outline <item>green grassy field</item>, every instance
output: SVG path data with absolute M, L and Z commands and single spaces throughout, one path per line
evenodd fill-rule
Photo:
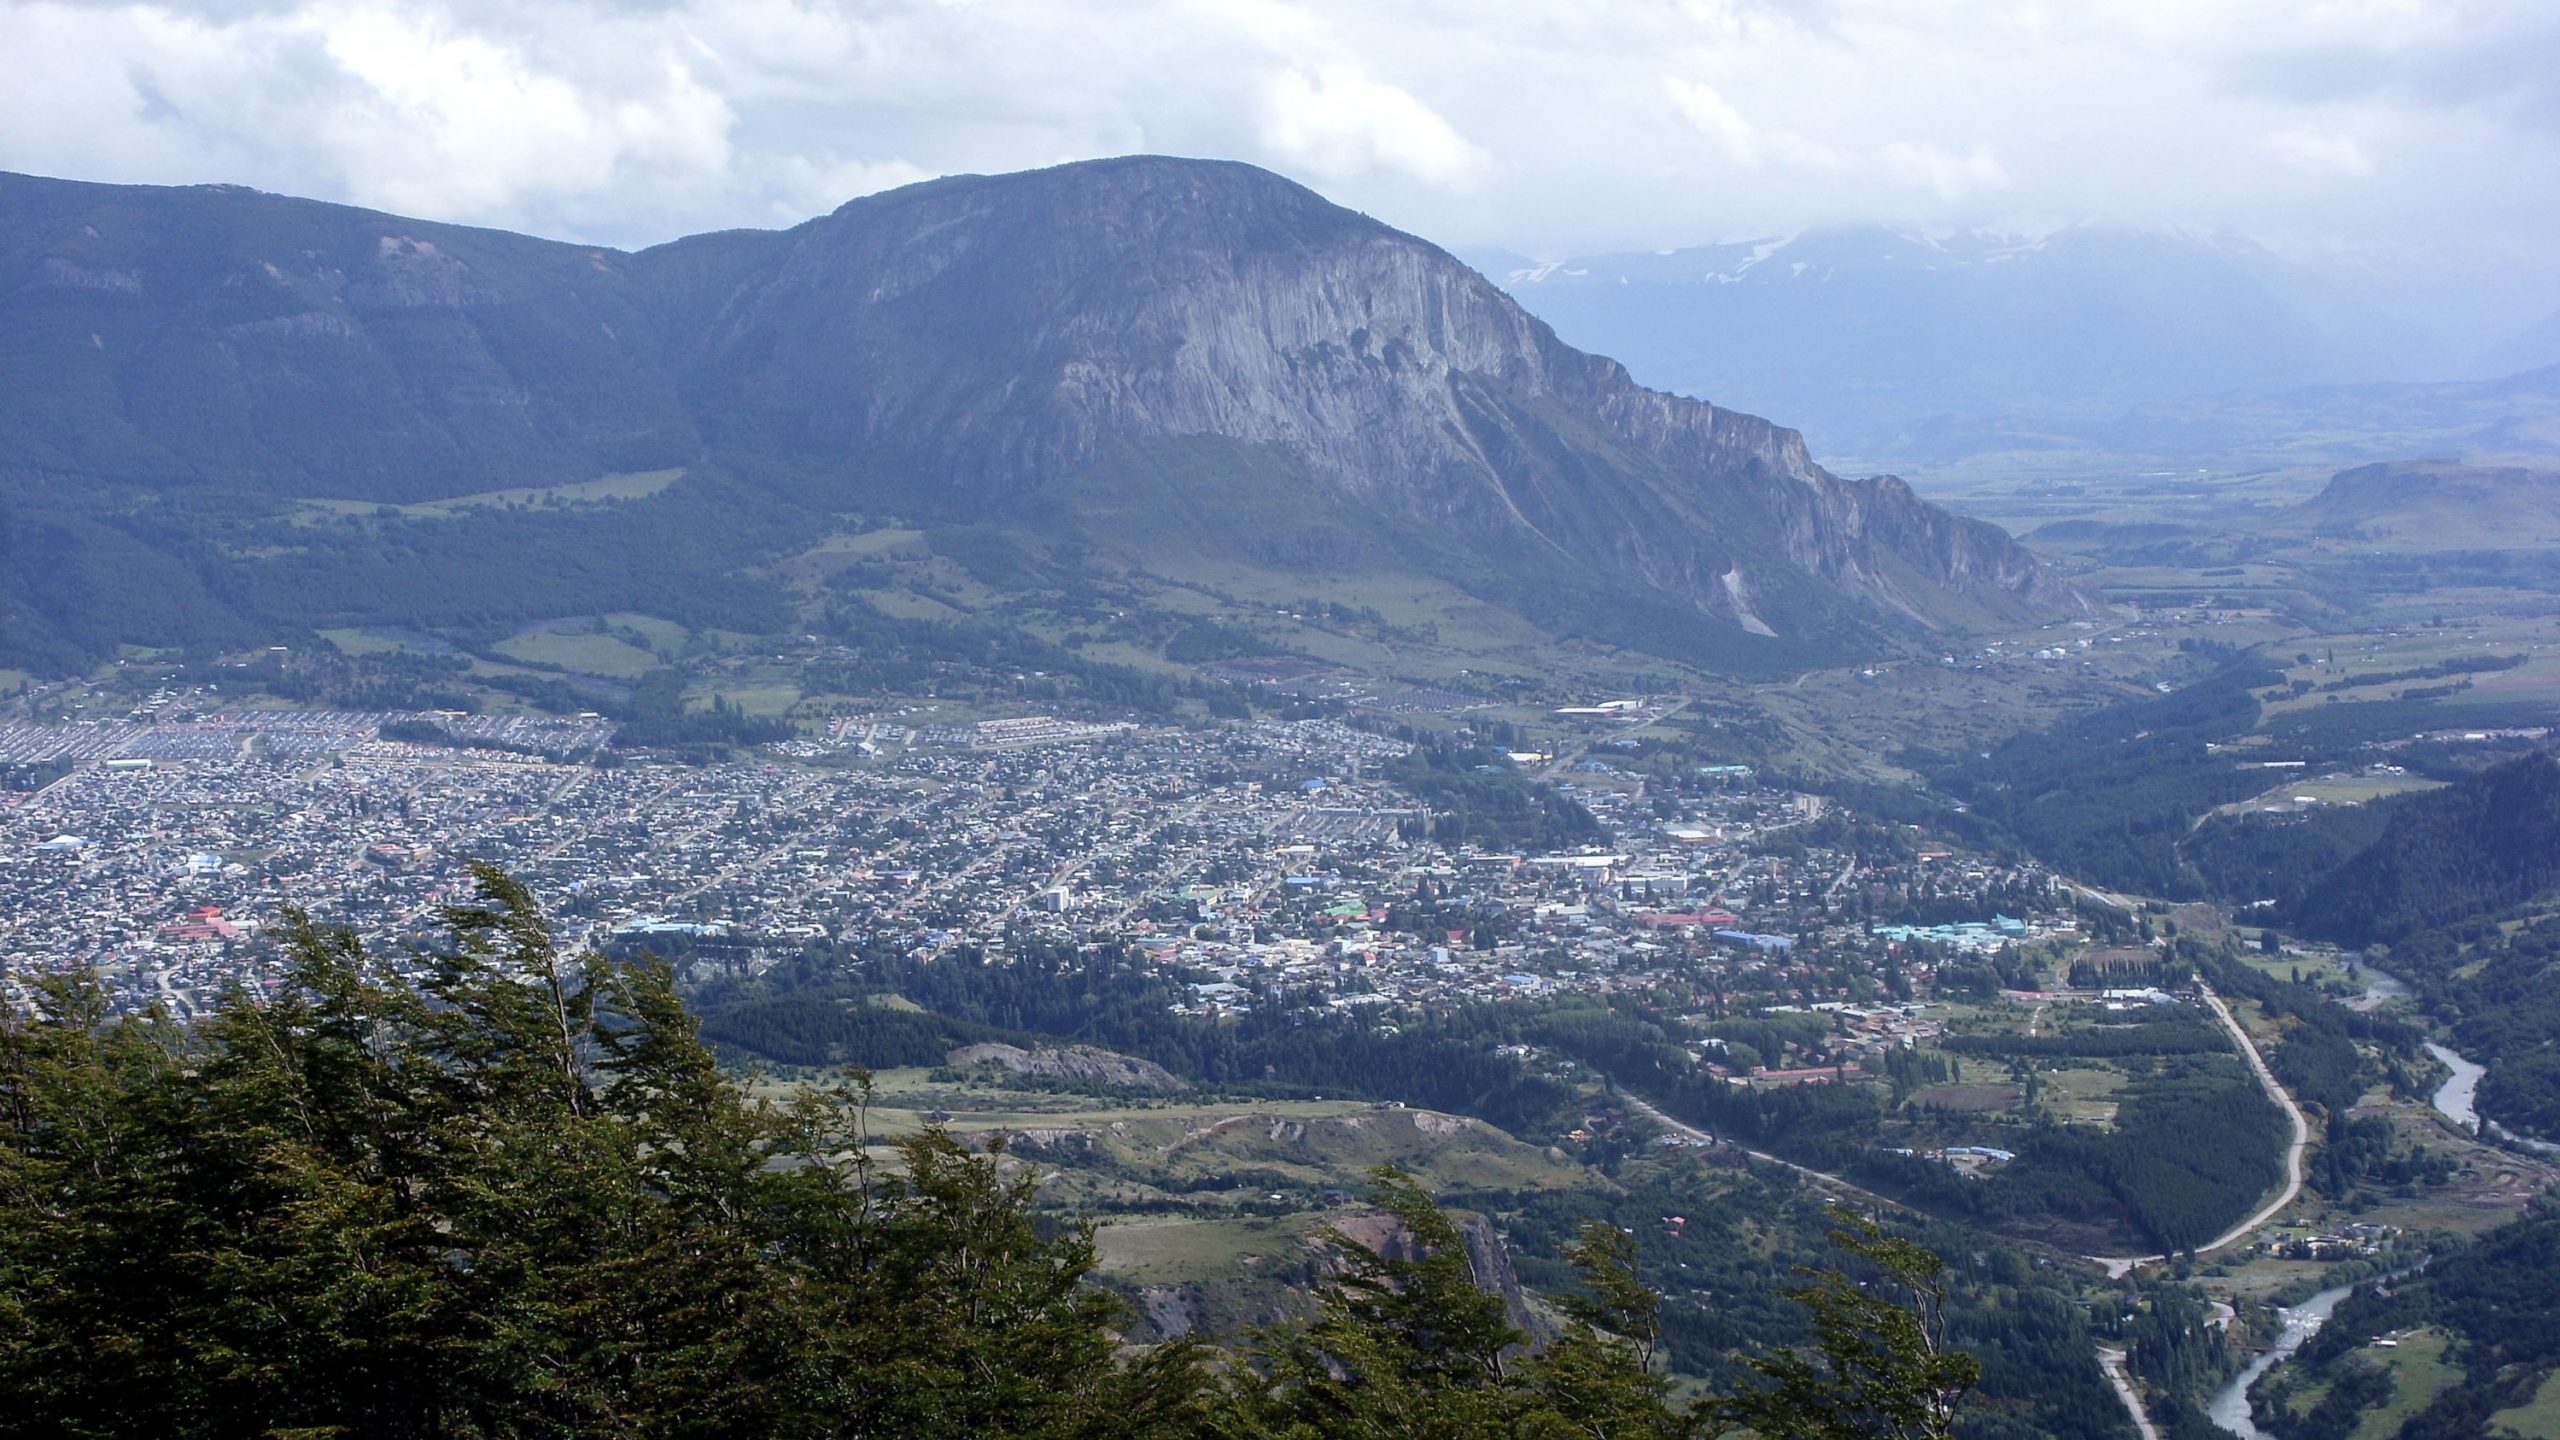
M 2444 782 L 2411 775 L 2348 773 L 2284 781 L 2253 798 L 2218 807 L 2212 815 L 2231 815 L 2301 808 L 2305 802 L 2314 805 L 2355 805 L 2390 796 L 2443 788 Z
M 2023 1086 L 2006 1082 L 1994 1084 L 1956 1082 L 1926 1086 L 1912 1093 L 1910 1103 L 1915 1106 L 1941 1108 L 1965 1114 L 1995 1114 L 2015 1112 L 2023 1104 Z
M 320 636 L 343 654 L 352 657 L 396 652 L 405 648 L 400 641 L 355 628 L 320 630 Z
M 2520 1440 L 2560 1440 L 2560 1371 L 2544 1378 L 2527 1404 L 2497 1412 L 2490 1417 L 2492 1433 L 2498 1436 L 2513 1436 Z
M 307 521 L 340 516 L 373 516 L 387 510 L 409 519 L 450 519 L 474 510 L 593 504 L 644 498 L 663 492 L 687 472 L 681 467 L 656 471 L 618 473 L 583 482 L 544 487 L 518 487 L 401 505 L 384 505 L 377 502 L 321 498 L 299 500 L 297 519 Z
M 731 706 L 749 715 L 768 717 L 784 715 L 802 699 L 802 693 L 796 683 L 782 680 L 750 678 L 743 683 L 732 682 L 716 683 L 700 687 L 699 693 L 688 696 L 688 701 L 698 708 L 707 708 L 714 693 L 724 697 Z
M 1232 1275 L 1250 1263 L 1279 1261 L 1294 1256 L 1306 1243 L 1312 1223 L 1302 1217 L 1258 1219 L 1195 1219 L 1151 1217 L 1117 1217 L 1097 1227 L 1095 1237 L 1099 1268 L 1104 1276 L 1140 1286 L 1191 1283 Z
M 2353 1440 L 2384 1440 L 2397 1435 L 2407 1420 L 2445 1390 L 2460 1382 L 2462 1371 L 2445 1359 L 2450 1337 L 2440 1331 L 2425 1329 L 2401 1336 L 2393 1348 L 2369 1347 L 2364 1353 L 2390 1371 L 2394 1386 L 2391 1401 L 2363 1415 Z
M 2127 1082 L 2123 1071 L 2098 1064 L 2039 1071 L 2039 1105 L 2064 1121 L 2105 1126 L 2112 1126 L 2118 1107 L 2117 1096 Z
M 903 590 L 883 589 L 864 589 L 853 592 L 882 613 L 898 619 L 925 620 L 946 620 L 956 618 L 969 612 L 944 600 Z
M 657 617 L 631 612 L 615 612 L 601 617 L 611 629 L 636 634 L 647 648 L 665 657 L 672 658 L 682 655 L 694 638 L 692 632 L 683 625 Z
M 538 627 L 500 641 L 493 648 L 499 653 L 528 663 L 556 665 L 575 672 L 622 679 L 635 679 L 662 664 L 660 657 L 611 634 Z

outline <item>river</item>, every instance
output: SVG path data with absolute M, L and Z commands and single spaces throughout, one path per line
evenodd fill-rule
M 2475 1094 L 2486 1069 L 2442 1045 L 2430 1042 L 2426 1046 L 2427 1051 L 2452 1072 L 2431 1097 L 2433 1107 L 2460 1126 L 2477 1131 L 2479 1124 Z
M 2208 1406 L 2208 1416 L 2217 1427 L 2244 1440 L 2267 1440 L 2252 1421 L 2247 1389 L 2280 1362 L 2290 1357 L 2325 1325 L 2338 1304 L 2353 1290 L 2353 1284 L 2322 1290 L 2299 1305 L 2280 1309 L 2280 1329 L 2276 1341 L 2215 1395 Z M 2425 1048 L 2453 1072 L 2430 1099 L 2436 1109 L 2457 1124 L 2477 1132 L 2476 1090 L 2485 1069 L 2443 1046 L 2430 1043 Z M 2361 970 L 2367 989 L 2351 1008 L 2369 1009 L 2411 993 L 2404 983 L 2367 965 Z
M 2441 1044 L 2430 1042 L 2424 1048 L 2451 1072 L 2430 1098 L 2433 1107 L 2456 1124 L 2476 1134 L 2483 1128 L 2477 1110 L 2477 1090 L 2486 1069 Z M 2367 1010 L 2411 994 L 2405 983 L 2367 964 L 2360 969 L 2367 986 L 2362 996 L 2350 1003 L 2352 1009 Z
M 2318 1292 L 2299 1305 L 2279 1309 L 2281 1328 L 2276 1342 L 2258 1356 L 2232 1381 L 2214 1395 L 2208 1407 L 2208 1416 L 2217 1427 L 2244 1440 L 2266 1440 L 2265 1433 L 2253 1426 L 2247 1389 L 2277 1364 L 2292 1355 L 2320 1329 L 2354 1286 L 2347 1284 Z
M 2451 1072 L 2430 1098 L 2432 1107 L 2459 1126 L 2482 1137 L 2506 1141 L 2543 1155 L 2560 1154 L 2560 1145 L 2514 1134 L 2492 1121 L 2486 1121 L 2478 1114 L 2477 1093 L 2486 1068 L 2442 1045 L 2430 1041 L 2424 1048 Z M 2365 1010 L 2411 993 L 2404 983 L 2367 965 L 2361 970 L 2366 982 L 2366 991 L 2352 1006 Z

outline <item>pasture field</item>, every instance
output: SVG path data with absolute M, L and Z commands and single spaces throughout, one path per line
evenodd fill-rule
M 588 630 L 543 626 L 529 629 L 496 643 L 492 648 L 498 653 L 529 664 L 554 665 L 570 671 L 619 679 L 635 679 L 662 664 L 660 657 L 615 635 Z
M 653 471 L 610 474 L 593 480 L 543 487 L 523 487 L 475 493 L 438 500 L 395 505 L 346 499 L 313 498 L 297 501 L 296 521 L 303 523 L 342 516 L 371 517 L 387 511 L 407 519 L 450 519 L 477 510 L 587 505 L 646 498 L 668 489 L 687 473 L 682 467 Z
M 2520 1440 L 2560 1440 L 2560 1371 L 2543 1380 L 2526 1404 L 2494 1413 L 2489 1419 L 2494 1433 L 2501 1435 L 2514 1435 Z

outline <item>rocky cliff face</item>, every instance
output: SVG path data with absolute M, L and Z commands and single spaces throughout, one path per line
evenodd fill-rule
M 890 484 L 931 486 L 957 506 L 1021 504 L 1145 441 L 1211 437 L 1280 454 L 1338 501 L 1459 535 L 1508 559 L 1554 562 L 1667 594 L 1694 611 L 1755 632 L 1816 619 L 1805 579 L 1927 624 L 1944 614 L 1944 591 L 2027 606 L 2074 606 L 2078 600 L 1997 529 L 1927 506 L 1896 480 L 1844 483 L 1811 463 L 1799 436 L 1764 420 L 1637 387 L 1616 363 L 1571 349 L 1490 283 L 1443 252 L 1246 165 L 1136 158 L 1007 177 L 942 181 L 867 199 L 792 233 L 761 284 L 738 287 L 712 318 L 695 364 L 705 413 L 735 417 L 731 437 L 777 437 L 870 462 Z
M 1897 480 L 1842 481 L 1812 463 L 1798 434 L 1761 419 L 1638 387 L 1616 363 L 1578 351 L 1446 253 L 1246 165 L 1136 157 L 1003 177 L 956 177 L 867 198 L 788 232 L 705 235 L 631 256 L 214 187 L 161 190 L 0 177 L 0 466 L 51 476 L 398 502 L 676 465 L 825 513 L 858 510 L 1067 536 L 1140 556 L 1171 541 L 1281 567 L 1357 564 L 1420 567 L 1538 619 L 1560 612 L 1638 646 L 1689 633 L 1802 640 L 2077 608 L 2083 603 L 2000 531 L 1926 505 Z

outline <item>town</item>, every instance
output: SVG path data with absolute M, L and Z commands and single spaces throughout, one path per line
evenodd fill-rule
M 705 972 L 748 977 L 813 945 L 998 956 L 1022 940 L 1125 946 L 1185 980 L 1186 1012 L 1211 1017 L 1287 1000 L 1333 1009 L 1436 1007 L 1574 992 L 1667 991 L 1712 1007 L 1877 1005 L 1814 1057 L 1826 1063 L 1910 1039 L 1902 1006 L 1939 963 L 1971 964 L 2078 933 L 2073 891 L 2033 864 L 1997 864 L 1926 844 L 1724 763 L 1668 779 L 1619 768 L 1597 743 L 1552 788 L 1590 812 L 1606 841 L 1549 852 L 1441 843 L 1428 805 L 1381 775 L 1410 744 L 1333 719 L 1158 728 L 1019 717 L 965 724 L 858 715 L 739 763 L 695 767 L 615 756 L 593 719 L 208 709 L 178 718 L 0 728 L 0 761 L 49 780 L 0 799 L 0 933 L 16 988 L 41 971 L 96 972 L 121 1004 L 199 1013 L 232 986 L 272 979 L 274 925 L 290 907 L 355 930 L 389 953 L 436 930 L 438 907 L 470 897 L 469 861 L 492 863 L 525 879 L 572 943 L 668 954 Z M 1833 1073 L 1772 1054 L 1749 1081 L 1793 1084 Z

